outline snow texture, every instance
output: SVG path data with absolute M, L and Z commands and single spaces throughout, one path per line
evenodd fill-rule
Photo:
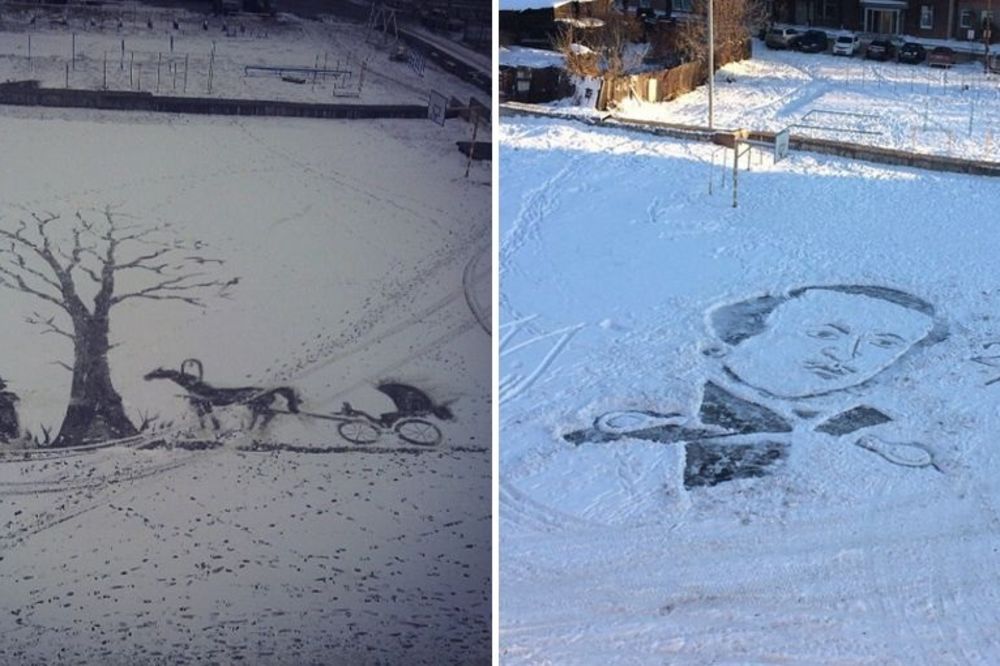
M 9 228 L 35 211 L 61 215 L 61 223 L 109 207 L 138 229 L 161 223 L 221 264 L 206 263 L 236 281 L 206 295 L 204 308 L 168 301 L 126 301 L 112 314 L 110 368 L 130 418 L 154 417 L 152 439 L 163 438 L 174 448 L 139 448 L 143 440 L 60 456 L 5 449 L 0 460 L 0 569 L 6 582 L 0 612 L 0 661 L 7 663 L 397 663 L 488 662 L 490 626 L 490 462 L 489 263 L 489 165 L 474 163 L 469 179 L 454 142 L 472 131 L 464 121 L 325 121 L 231 118 L 7 108 L 1 114 L 0 223 Z M 59 310 L 21 292 L 0 290 L 0 374 L 17 396 L 22 427 L 39 436 L 43 427 L 57 427 L 66 408 L 69 375 L 56 361 L 72 361 L 72 343 L 24 322 L 34 312 L 57 316 Z M 248 429 L 251 415 L 244 406 L 218 408 L 221 430 L 200 424 L 182 388 L 142 377 L 158 367 L 177 369 L 189 357 L 203 361 L 205 381 L 219 387 L 294 387 L 302 400 L 301 415 L 278 414 L 265 428 Z M 376 386 L 386 382 L 419 387 L 434 403 L 448 405 L 454 420 L 432 420 L 444 436 L 437 446 L 413 446 L 385 427 L 372 444 L 351 444 L 328 419 L 345 401 L 376 416 L 396 407 Z M 132 289 L 142 277 L 133 276 L 118 286 Z
M 997 479 L 997 312 L 996 249 L 1000 240 L 991 213 L 1000 203 L 1000 190 L 988 179 L 880 166 L 801 153 L 776 164 L 762 151 L 740 167 L 738 207 L 732 208 L 732 166 L 721 167 L 723 148 L 550 119 L 506 117 L 501 129 L 500 343 L 501 659 L 504 663 L 837 664 L 991 664 L 1000 658 L 994 630 L 997 620 L 996 551 L 1000 546 L 1000 483 Z M 789 63 L 812 57 L 781 54 L 738 66 L 772 68 L 763 96 L 790 85 L 779 75 Z
M 752 59 L 726 65 L 716 73 L 714 120 L 716 127 L 779 131 L 790 127 L 792 134 L 917 152 L 1000 162 L 1000 75 L 984 75 L 981 61 L 959 64 L 948 70 L 890 62 L 881 63 L 860 58 L 771 50 L 755 39 Z M 668 102 L 654 103 L 626 100 L 614 113 L 623 118 L 653 120 L 692 125 L 707 125 L 707 85 Z

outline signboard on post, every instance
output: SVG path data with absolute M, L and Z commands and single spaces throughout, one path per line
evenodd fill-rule
M 428 117 L 433 121 L 443 127 L 445 124 L 446 114 L 448 107 L 448 98 L 445 96 L 435 91 L 431 91 L 429 96 Z
M 787 156 L 789 149 L 790 129 L 786 128 L 775 135 L 774 150 L 774 160 L 776 164 Z

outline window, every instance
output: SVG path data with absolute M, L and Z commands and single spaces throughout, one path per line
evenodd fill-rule
M 836 21 L 837 17 L 838 0 L 823 0 L 822 5 L 822 18 L 827 21 Z
M 971 10 L 963 10 L 960 15 L 960 28 L 973 28 L 973 22 L 974 12 Z
M 692 0 L 672 0 L 672 7 L 674 11 L 688 12 L 692 11 Z
M 984 10 L 981 14 L 981 25 L 984 30 L 987 26 L 992 25 L 993 17 L 992 11 Z
M 933 26 L 933 7 L 928 5 L 921 6 L 920 21 L 920 29 L 931 29 Z

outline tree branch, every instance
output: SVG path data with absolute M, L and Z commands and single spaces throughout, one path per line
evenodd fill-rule
M 74 335 L 62 329 L 55 324 L 55 317 L 44 318 L 36 312 L 32 315 L 25 318 L 25 321 L 30 324 L 39 326 L 43 328 L 42 333 L 51 333 L 60 335 L 74 341 L 76 339 Z

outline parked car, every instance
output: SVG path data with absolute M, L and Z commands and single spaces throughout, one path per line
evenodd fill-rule
M 925 60 L 927 55 L 926 50 L 921 44 L 913 42 L 907 42 L 902 45 L 898 52 L 898 59 L 900 63 L 918 64 Z
M 841 35 L 836 38 L 833 45 L 833 55 L 853 56 L 860 48 L 860 38 L 856 35 Z
M 769 30 L 765 39 L 766 46 L 773 49 L 783 49 L 792 47 L 800 35 L 799 31 L 793 28 L 782 28 L 774 27 Z
M 932 67 L 941 67 L 950 68 L 955 62 L 955 52 L 950 48 L 942 46 L 938 46 L 931 50 L 927 58 L 928 65 Z
M 819 53 L 825 51 L 828 46 L 828 38 L 826 32 L 819 30 L 808 30 L 795 40 L 794 47 L 802 52 L 811 53 Z
M 893 45 L 889 40 L 878 39 L 872 41 L 866 50 L 865 58 L 882 61 L 889 60 L 893 54 Z

